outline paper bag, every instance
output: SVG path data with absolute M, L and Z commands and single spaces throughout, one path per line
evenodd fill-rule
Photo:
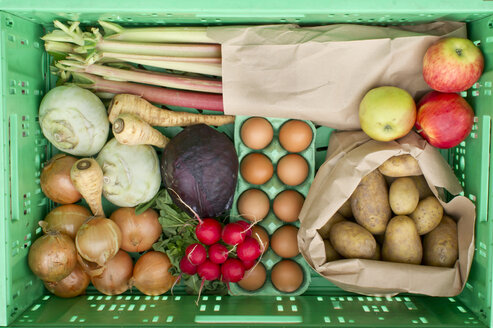
M 291 24 L 243 27 L 239 26 L 208 27 L 208 36 L 222 44 L 223 98 L 224 114 L 292 118 L 311 120 L 318 124 L 345 130 L 359 129 L 358 106 L 365 93 L 372 88 L 384 85 L 396 86 L 406 90 L 417 99 L 429 89 L 422 76 L 422 60 L 427 48 L 440 37 L 450 36 L 467 37 L 464 22 L 437 22 L 415 26 L 385 27 L 341 24 L 313 27 L 301 27 Z
M 320 168 L 313 182 L 300 214 L 300 226 L 298 237 L 300 251 L 312 268 L 334 284 L 348 291 L 370 295 L 393 295 L 403 292 L 422 294 L 433 296 L 454 296 L 460 293 L 465 285 L 470 269 L 474 252 L 474 236 L 475 206 L 468 198 L 458 195 L 446 204 L 438 192 L 444 188 L 455 196 L 462 191 L 461 185 L 445 160 L 436 149 L 424 141 L 420 136 L 413 132 L 394 142 L 379 142 L 371 139 L 362 132 L 341 132 L 332 134 L 329 145 L 327 161 Z M 351 195 L 363 177 L 372 171 L 389 158 L 400 154 L 409 154 L 416 158 L 429 186 L 444 208 L 444 212 L 458 221 L 458 237 L 459 259 L 453 268 L 446 268 L 359 259 L 345 259 L 325 263 L 325 251 L 323 241 L 317 230 L 325 224 Z

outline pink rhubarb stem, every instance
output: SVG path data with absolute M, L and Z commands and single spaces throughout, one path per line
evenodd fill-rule
M 115 68 L 96 64 L 85 66 L 84 72 L 101 76 L 123 80 L 160 86 L 188 90 L 215 93 L 222 93 L 222 82 L 218 80 L 203 78 L 182 76 L 164 73 L 154 74 L 146 73 L 139 71 L 133 71 Z
M 166 105 L 176 106 L 199 109 L 223 112 L 223 100 L 222 95 L 216 94 L 177 90 L 129 82 L 124 82 L 107 80 L 95 75 L 84 73 L 72 73 L 93 82 L 90 84 L 82 83 L 77 85 L 88 88 L 97 92 L 106 92 L 115 94 L 126 93 L 140 96 L 149 101 L 155 103 Z

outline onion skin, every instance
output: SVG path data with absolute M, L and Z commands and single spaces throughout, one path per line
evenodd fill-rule
M 177 277 L 173 276 L 169 271 L 172 265 L 168 257 L 165 253 L 154 251 L 150 251 L 139 258 L 134 267 L 132 280 L 135 287 L 145 295 L 154 296 L 160 295 L 168 291 L 176 281 Z
M 122 240 L 122 235 L 119 227 L 113 221 L 106 218 L 98 217 L 92 217 L 79 228 L 76 236 L 75 243 L 77 250 L 81 257 L 90 262 L 95 262 L 98 266 L 103 266 L 116 255 L 120 248 Z
M 83 271 L 89 275 L 89 277 L 97 276 L 102 274 L 104 270 L 104 267 L 97 264 L 93 262 L 88 261 L 82 258 L 78 252 L 77 254 L 77 260 Z
M 40 176 L 40 183 L 42 191 L 48 198 L 57 203 L 62 204 L 71 204 L 79 201 L 82 197 L 73 184 L 70 178 L 70 171 L 73 165 L 78 160 L 75 157 L 64 154 L 57 154 L 50 159 L 45 165 Z
M 55 208 L 46 216 L 44 220 L 39 222 L 39 224 L 43 229 L 45 233 L 49 231 L 55 231 L 60 233 L 65 234 L 74 239 L 78 230 L 87 219 L 91 216 L 91 212 L 83 206 L 72 204 L 64 205 Z
M 91 282 L 97 290 L 106 295 L 118 295 L 123 293 L 129 289 L 131 280 L 133 273 L 133 263 L 131 257 L 124 251 L 120 250 L 105 266 L 103 273 L 97 276 L 91 277 Z
M 119 227 L 122 233 L 122 240 L 121 249 L 122 249 L 128 252 L 141 252 L 149 250 L 153 244 L 162 234 L 162 227 L 158 219 L 159 215 L 155 210 L 149 209 L 137 216 L 134 208 L 125 207 L 117 209 L 110 217 Z
M 68 276 L 74 269 L 77 263 L 77 255 L 75 246 L 73 241 L 69 236 L 57 233 L 51 232 L 38 238 L 32 245 L 29 251 L 28 258 L 28 265 L 34 274 L 44 281 L 51 282 L 56 282 L 61 280 Z
M 70 298 L 75 297 L 84 293 L 90 282 L 90 279 L 87 273 L 83 271 L 80 265 L 76 263 L 74 270 L 66 277 L 58 282 L 44 282 L 45 287 L 53 294 L 59 297 L 66 298 Z

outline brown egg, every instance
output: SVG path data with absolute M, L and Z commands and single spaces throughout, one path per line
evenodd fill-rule
M 271 238 L 271 247 L 277 255 L 286 258 L 290 258 L 295 256 L 299 254 L 298 244 L 297 237 L 298 230 L 295 226 L 289 225 L 285 225 L 275 231 Z
M 304 197 L 299 192 L 292 190 L 285 190 L 277 195 L 273 202 L 273 210 L 276 216 L 281 220 L 285 222 L 294 222 L 298 220 L 298 217 L 304 202 Z
M 282 260 L 275 265 L 272 270 L 271 274 L 271 278 L 272 282 L 277 289 L 282 292 L 290 293 L 296 291 L 300 287 L 303 282 L 304 275 L 302 270 L 299 264 L 291 260 Z
M 250 148 L 258 150 L 264 148 L 271 143 L 273 136 L 273 130 L 272 126 L 266 119 L 259 117 L 252 117 L 245 121 L 242 126 L 240 131 L 241 139 L 246 146 Z
M 300 152 L 306 149 L 311 143 L 313 136 L 312 130 L 308 124 L 302 121 L 296 120 L 291 120 L 282 125 L 279 134 L 279 140 L 283 148 L 290 152 Z
M 252 237 L 256 239 L 261 247 L 262 253 L 266 252 L 269 246 L 269 236 L 265 230 L 265 229 L 260 226 L 256 225 L 252 227 Z
M 265 282 L 266 278 L 266 271 L 265 266 L 261 263 L 259 263 L 251 269 L 245 272 L 243 279 L 238 282 L 238 285 L 242 288 L 246 290 L 251 291 L 257 290 L 263 286 Z
M 307 161 L 301 156 L 297 154 L 288 154 L 280 159 L 277 166 L 277 174 L 279 178 L 283 183 L 287 185 L 294 186 L 301 184 L 307 177 L 309 169 Z
M 262 191 L 258 189 L 249 189 L 242 193 L 238 199 L 237 208 L 240 215 L 244 218 L 251 222 L 256 222 L 260 221 L 265 218 L 268 213 L 270 208 L 270 204 L 268 196 Z
M 252 184 L 260 185 L 265 183 L 270 180 L 273 174 L 273 167 L 272 163 L 268 157 L 262 154 L 258 153 L 251 153 L 244 157 L 241 163 L 240 168 L 241 174 L 246 181 Z

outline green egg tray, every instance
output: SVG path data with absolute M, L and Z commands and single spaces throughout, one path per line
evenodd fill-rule
M 265 229 L 268 234 L 270 239 L 273 233 L 282 226 L 289 224 L 299 227 L 299 221 L 288 223 L 284 222 L 277 218 L 272 209 L 272 204 L 275 197 L 281 192 L 288 189 L 294 190 L 306 197 L 314 177 L 315 169 L 315 151 L 316 129 L 312 122 L 308 121 L 303 121 L 311 127 L 313 136 L 310 144 L 306 149 L 301 152 L 297 153 L 305 158 L 309 166 L 309 170 L 308 175 L 304 182 L 296 186 L 288 186 L 281 181 L 276 174 L 277 168 L 277 162 L 284 156 L 291 153 L 282 147 L 278 139 L 279 131 L 283 124 L 291 120 L 283 118 L 264 118 L 269 121 L 273 128 L 274 134 L 272 142 L 263 149 L 259 150 L 252 149 L 246 146 L 241 140 L 240 131 L 243 124 L 251 116 L 237 116 L 235 122 L 234 141 L 240 164 L 245 156 L 253 152 L 257 152 L 265 154 L 271 161 L 274 166 L 274 173 L 272 178 L 264 184 L 260 185 L 249 184 L 242 176 L 240 170 L 238 177 L 234 200 L 231 211 L 231 217 L 230 221 L 234 222 L 242 219 L 238 211 L 237 206 L 238 199 L 243 192 L 249 189 L 260 189 L 267 195 L 270 201 L 270 208 L 266 217 L 257 224 Z M 231 284 L 231 295 L 242 295 L 291 296 L 300 295 L 307 290 L 311 280 L 311 273 L 309 265 L 306 263 L 301 254 L 289 259 L 298 263 L 303 271 L 304 277 L 302 284 L 297 290 L 291 293 L 282 292 L 275 288 L 271 280 L 271 270 L 275 264 L 284 259 L 279 256 L 270 248 L 262 255 L 261 262 L 265 266 L 267 273 L 266 281 L 262 287 L 254 291 L 248 291 L 242 288 L 237 284 Z

